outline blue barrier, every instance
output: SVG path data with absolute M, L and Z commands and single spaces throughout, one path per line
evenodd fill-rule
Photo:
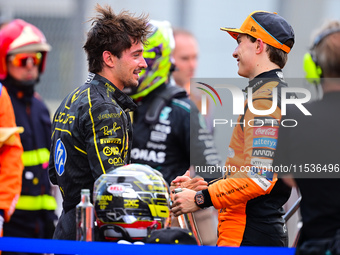
M 264 247 L 242 247 L 238 248 L 232 247 L 221 247 L 203 246 L 181 245 L 152 244 L 138 245 L 131 245 L 103 242 L 83 242 L 77 241 L 57 240 L 22 238 L 2 237 L 0 240 L 0 250 L 5 251 L 19 252 L 42 253 L 68 254 L 89 255 L 100 254 L 111 255 L 126 255 L 149 254 L 160 254 L 164 255 L 185 254 L 200 254 L 219 255 L 223 254 L 234 255 L 242 255 L 246 254 L 257 255 L 271 254 L 280 255 L 294 255 L 296 249 L 292 248 Z

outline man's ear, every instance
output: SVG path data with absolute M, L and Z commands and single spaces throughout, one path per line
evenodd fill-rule
M 264 45 L 264 41 L 263 43 L 262 39 L 258 38 L 255 43 L 256 43 L 256 53 L 261 53 L 264 49 L 265 48 Z
M 116 58 L 112 53 L 108 51 L 104 51 L 102 55 L 104 64 L 105 64 L 109 67 L 111 67 L 111 68 L 115 66 L 115 58 Z

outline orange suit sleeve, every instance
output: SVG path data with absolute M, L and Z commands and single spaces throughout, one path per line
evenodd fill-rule
M 10 136 L 11 141 L 10 143 L 2 142 L 0 149 L 0 181 L 1 185 L 0 194 L 0 209 L 4 210 L 5 221 L 9 221 L 10 218 L 15 209 L 16 203 L 20 195 L 22 184 L 22 179 L 23 165 L 21 157 L 23 152 L 23 148 L 21 142 L 19 133 L 17 132 Z M 0 86 L 0 127 L 16 127 L 15 117 L 14 112 L 10 98 L 4 86 L 1 90 L 1 83 Z

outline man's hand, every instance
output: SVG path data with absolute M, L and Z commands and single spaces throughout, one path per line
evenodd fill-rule
M 195 194 L 196 196 L 196 191 L 184 188 L 182 192 L 177 193 L 173 196 L 174 198 L 174 202 L 173 202 L 171 211 L 176 217 L 186 213 L 194 212 L 200 209 L 196 204 L 194 200 Z
M 185 174 L 181 176 L 176 177 L 171 183 L 170 186 L 170 190 L 172 194 L 176 188 L 181 188 L 181 184 L 187 181 L 190 181 L 191 180 L 190 176 L 190 172 L 188 169 Z
M 196 177 L 192 179 L 188 176 L 190 176 L 190 171 L 188 170 L 183 176 L 179 176 L 174 179 L 171 183 L 170 190 L 172 192 L 177 188 L 182 188 L 190 189 L 196 191 L 197 191 L 209 188 L 208 187 L 208 183 L 201 177 Z

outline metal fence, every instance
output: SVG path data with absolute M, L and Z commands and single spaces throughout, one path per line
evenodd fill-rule
M 20 18 L 38 27 L 44 34 L 48 42 L 52 46 L 52 50 L 48 53 L 45 72 L 41 75 L 39 84 L 37 85 L 36 90 L 41 96 L 48 106 L 52 116 L 56 107 L 66 95 L 84 82 L 86 78 L 87 67 L 85 54 L 82 48 L 85 40 L 85 21 L 84 12 L 85 14 L 86 1 L 76 0 L 72 2 L 72 8 L 68 8 L 69 4 L 64 6 L 68 10 L 58 9 L 53 10 L 53 5 L 39 6 L 40 1 L 32 1 L 32 8 L 24 8 L 14 3 L 11 9 L 0 3 L 0 12 L 2 19 L 10 20 Z

